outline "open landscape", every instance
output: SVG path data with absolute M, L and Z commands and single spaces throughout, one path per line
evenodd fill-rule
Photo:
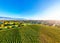
M 0 43 L 39 43 L 39 36 L 38 31 L 39 33 L 39 26 L 36 25 L 33 25 L 25 23 L 18 21 L 4 21 L 0 22 L 1 23 L 0 26 Z M 34 27 L 36 26 L 36 28 Z
M 5 20 L 4 22 L 3 20 L 0 20 L 0 43 L 60 43 L 60 27 L 54 26 L 53 25 L 49 25 L 48 24 L 46 25 L 46 24 L 42 24 L 41 21 L 38 23 L 38 21 L 32 21 L 30 20 L 30 21 L 26 21 L 26 20 L 25 21 L 22 20 L 23 21 Z M 44 20 L 43 22 L 45 22 Z M 40 23 L 40 24 L 39 24 Z
M 60 0 L 0 0 L 0 43 L 60 43 Z

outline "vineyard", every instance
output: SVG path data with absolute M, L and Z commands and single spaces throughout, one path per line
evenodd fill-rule
M 60 28 L 52 26 L 50 26 L 39 24 L 27 24 L 19 22 L 11 22 L 7 23 L 9 22 L 5 22 L 2 24 L 0 24 L 0 43 L 60 43 Z

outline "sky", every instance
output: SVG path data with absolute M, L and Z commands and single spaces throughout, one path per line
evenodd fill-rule
M 24 18 L 32 20 L 60 20 L 60 0 L 0 0 L 0 16 L 5 17 L 19 18 Z

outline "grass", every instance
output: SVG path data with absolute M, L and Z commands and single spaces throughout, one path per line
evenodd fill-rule
M 42 25 L 36 24 L 32 24 L 34 25 L 26 25 L 19 28 L 15 27 L 17 28 L 7 29 L 0 30 L 0 43 L 60 43 L 60 28 L 51 26 Z
M 37 28 L 33 28 L 34 26 L 33 27 L 30 25 L 26 25 L 28 26 L 24 26 L 19 28 L 8 29 L 0 30 L 0 43 L 39 43 L 39 36 Z
M 41 43 L 60 43 L 60 28 L 55 27 L 51 26 L 41 26 L 40 33 L 40 39 Z

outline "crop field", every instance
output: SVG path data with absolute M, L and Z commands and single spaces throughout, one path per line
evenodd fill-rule
M 27 24 L 19 22 L 11 22 L 7 23 L 9 22 L 5 22 L 2 24 L 0 24 L 0 43 L 60 43 L 60 28 L 52 26 L 50 26 L 39 24 Z

